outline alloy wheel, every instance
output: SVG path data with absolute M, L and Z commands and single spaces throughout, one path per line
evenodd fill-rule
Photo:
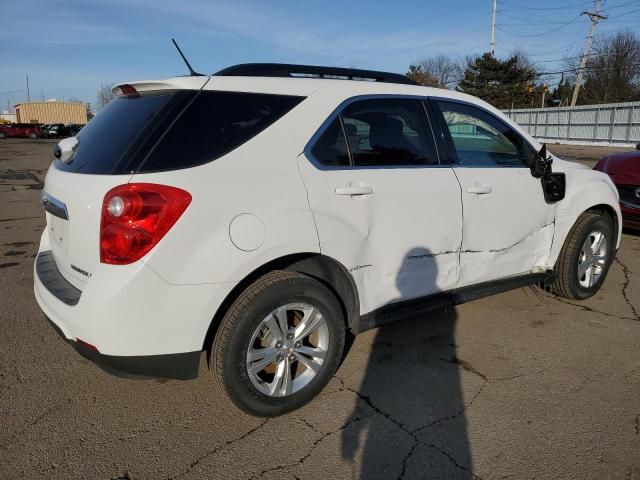
M 251 382 L 258 391 L 270 397 L 283 397 L 293 394 L 307 386 L 321 370 L 325 361 L 329 345 L 329 331 L 326 319 L 316 307 L 306 303 L 290 303 L 277 308 L 264 318 L 253 334 L 248 347 L 246 357 L 246 369 Z
M 596 230 L 590 233 L 586 238 L 582 246 L 578 259 L 578 270 L 577 268 L 578 281 L 583 288 L 591 288 L 598 282 L 605 269 L 607 258 L 607 252 L 608 246 L 605 234 L 602 231 Z

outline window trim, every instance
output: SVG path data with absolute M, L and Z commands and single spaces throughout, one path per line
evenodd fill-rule
M 436 137 L 434 127 L 427 107 L 424 101 L 428 101 L 429 97 L 417 95 L 395 94 L 368 94 L 354 96 L 347 99 L 340 103 L 334 110 L 323 122 L 307 143 L 303 150 L 304 155 L 315 168 L 322 171 L 345 170 L 364 170 L 397 169 L 441 168 L 443 167 L 450 168 L 451 165 L 443 164 L 440 159 L 440 144 Z M 427 123 L 428 128 L 431 134 L 438 163 L 434 164 L 414 165 L 416 164 L 398 165 L 358 166 L 354 164 L 348 139 L 342 118 L 342 113 L 350 104 L 363 100 L 372 100 L 374 99 L 406 99 L 418 101 L 422 106 Z M 349 158 L 349 165 L 337 166 L 325 165 L 315 158 L 311 152 L 316 143 L 337 116 L 340 122 L 347 147 Z
M 523 135 L 502 119 L 498 117 L 492 112 L 480 105 L 470 102 L 462 100 L 445 97 L 433 96 L 428 100 L 432 108 L 433 113 L 436 117 L 436 122 L 443 138 L 450 161 L 452 162 L 446 165 L 452 168 L 523 168 L 530 169 L 530 164 L 520 165 L 464 165 L 458 163 L 458 156 L 449 130 L 438 102 L 443 102 L 454 103 L 478 109 L 487 114 L 511 130 L 520 140 L 524 146 L 528 146 L 533 153 L 537 151 Z

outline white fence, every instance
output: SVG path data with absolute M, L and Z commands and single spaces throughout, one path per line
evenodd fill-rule
M 504 112 L 526 130 L 529 134 L 538 139 L 560 142 L 591 144 L 622 144 L 633 145 L 640 142 L 640 102 L 621 103 L 570 107 L 531 109 L 520 109 L 508 110 Z

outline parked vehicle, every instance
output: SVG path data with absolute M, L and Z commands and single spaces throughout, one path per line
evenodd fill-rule
M 601 158 L 594 168 L 609 175 L 618 190 L 620 199 L 620 205 L 622 216 L 623 226 L 631 229 L 640 230 L 640 144 L 638 144 L 635 151 L 631 151 L 612 155 Z
M 70 136 L 76 136 L 79 132 L 84 126 L 85 125 L 79 124 L 69 124 L 66 126 L 67 130 L 67 134 Z
M 47 222 L 34 266 L 35 297 L 47 317 L 79 352 L 107 370 L 122 374 L 184 378 L 196 378 L 201 351 L 210 352 L 213 369 L 221 386 L 237 406 L 254 415 L 273 416 L 298 408 L 315 397 L 332 377 L 343 355 L 346 332 L 358 333 L 396 319 L 523 286 L 543 283 L 556 294 L 576 301 L 591 297 L 600 289 L 620 243 L 621 214 L 615 187 L 607 175 L 547 154 L 546 149 L 502 113 L 481 100 L 458 92 L 419 86 L 402 75 L 372 71 L 275 64 L 254 64 L 231 67 L 211 76 L 194 76 L 116 85 L 116 97 L 77 136 L 60 141 L 42 193 Z
M 34 139 L 42 137 L 42 128 L 40 124 L 35 124 L 13 123 L 15 124 L 0 125 L 0 139 L 11 137 L 26 138 Z
M 60 122 L 56 124 L 51 124 L 43 126 L 43 137 L 48 138 L 53 138 L 64 137 L 68 136 L 68 130 L 66 126 Z

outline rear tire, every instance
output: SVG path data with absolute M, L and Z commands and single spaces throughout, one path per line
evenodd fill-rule
M 593 296 L 602 286 L 614 257 L 615 247 L 612 221 L 608 215 L 594 212 L 586 212 L 580 216 L 568 234 L 555 266 L 553 282 L 549 285 L 552 292 L 557 295 L 569 299 L 582 300 Z
M 4 132 L 0 132 L 0 139 L 2 139 L 6 138 L 6 134 Z
M 229 308 L 216 334 L 213 347 L 213 367 L 219 384 L 236 406 L 249 414 L 266 417 L 277 416 L 301 407 L 315 397 L 331 379 L 340 362 L 345 343 L 345 323 L 342 306 L 332 292 L 320 282 L 300 273 L 285 271 L 273 271 L 260 278 L 246 289 Z
M 31 132 L 28 134 L 28 138 L 31 139 L 37 139 L 38 137 L 38 136 L 35 132 Z

